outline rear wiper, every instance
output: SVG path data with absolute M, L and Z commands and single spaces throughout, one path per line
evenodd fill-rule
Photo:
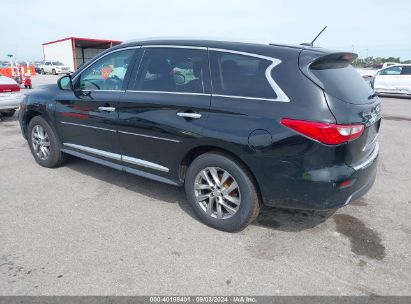
M 375 93 L 374 93 L 368 97 L 369 100 L 374 98 L 378 95 Z

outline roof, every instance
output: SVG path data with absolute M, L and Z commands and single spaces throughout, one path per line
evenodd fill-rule
M 185 38 L 163 38 L 165 39 L 158 38 L 138 39 L 134 40 L 126 41 L 117 47 L 122 47 L 143 45 L 168 45 L 179 46 L 177 45 L 186 46 L 204 47 L 217 48 L 225 48 L 247 52 L 248 51 L 253 52 L 257 48 L 261 51 L 265 51 L 269 52 L 273 50 L 273 48 L 280 49 L 286 49 L 293 50 L 299 52 L 302 50 L 309 50 L 314 52 L 323 53 L 328 53 L 332 51 L 323 48 L 301 45 L 271 44 L 243 42 L 228 41 L 222 40 L 218 40 L 191 38 L 183 37 Z
M 119 44 L 123 42 L 118 40 L 99 39 L 91 38 L 73 37 L 69 37 L 45 43 L 42 44 L 43 46 L 46 45 L 60 42 L 68 40 L 77 40 L 90 42 L 105 43 L 112 43 Z

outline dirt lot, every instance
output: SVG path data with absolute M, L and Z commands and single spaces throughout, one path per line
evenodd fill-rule
M 382 98 L 384 116 L 380 137 L 381 148 L 377 180 L 371 191 L 363 198 L 341 209 L 329 213 L 303 212 L 265 208 L 256 222 L 240 233 L 232 234 L 216 231 L 200 223 L 194 216 L 181 189 L 151 181 L 78 159 L 73 158 L 66 166 L 56 169 L 45 169 L 36 164 L 20 131 L 17 117 L 0 120 L 0 295 L 141 295 L 165 294 L 194 295 L 200 294 L 227 295 L 411 295 L 411 100 L 405 99 Z M 34 85 L 54 81 L 56 76 L 38 76 L 33 79 Z

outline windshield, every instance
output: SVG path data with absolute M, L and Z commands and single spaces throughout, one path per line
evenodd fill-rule
M 54 61 L 51 63 L 55 66 L 63 66 L 64 64 L 58 61 Z
M 321 60 L 310 65 L 310 72 L 321 82 L 321 86 L 325 92 L 346 102 L 354 104 L 363 104 L 372 102 L 373 91 L 369 84 L 366 83 L 362 77 L 350 63 L 349 61 L 341 60 Z

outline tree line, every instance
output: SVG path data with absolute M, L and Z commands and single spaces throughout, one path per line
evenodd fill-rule
M 402 62 L 400 57 L 377 57 L 369 56 L 371 57 L 361 58 L 357 58 L 353 63 L 354 66 L 359 67 L 378 67 L 382 66 L 385 62 L 390 62 L 397 63 L 410 64 L 411 60 L 403 60 Z

